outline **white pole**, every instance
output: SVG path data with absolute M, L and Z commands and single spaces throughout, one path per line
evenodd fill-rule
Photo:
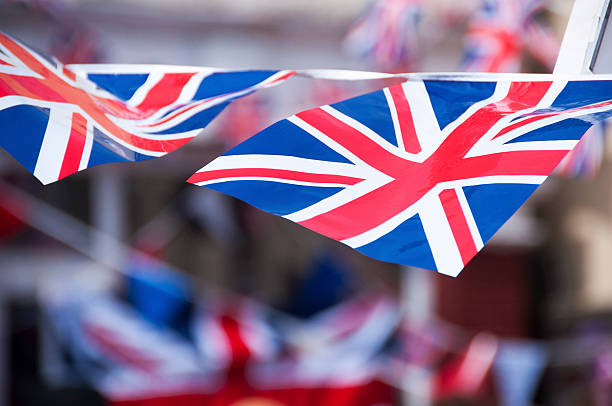
M 575 0 L 574 4 L 563 39 L 560 51 L 554 71 L 555 74 L 577 74 L 590 72 L 589 68 L 593 58 L 602 31 L 605 27 L 603 25 L 607 10 L 609 6 L 610 0 Z
M 421 269 L 417 269 L 409 267 L 402 267 L 400 271 L 402 284 L 401 289 L 401 296 L 402 313 L 412 326 L 424 326 L 433 316 L 434 310 L 435 288 L 434 272 Z M 432 384 L 431 379 L 427 371 L 415 367 L 415 369 L 407 371 L 406 375 L 402 378 L 403 382 L 402 387 L 408 389 L 403 392 L 402 404 L 406 406 L 429 406 L 432 404 L 431 399 L 431 389 Z
M 102 171 L 98 171 L 93 178 L 90 196 L 93 228 L 102 232 L 91 235 L 93 248 L 99 258 L 107 258 L 106 263 L 119 270 L 123 265 L 123 251 L 118 249 L 117 240 L 122 241 L 125 235 L 126 214 L 125 187 L 122 174 L 117 167 L 107 167 Z

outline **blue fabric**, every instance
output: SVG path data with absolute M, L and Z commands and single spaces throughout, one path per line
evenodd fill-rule
M 374 241 L 356 249 L 360 252 L 373 258 L 384 261 L 423 268 L 432 270 L 436 270 L 434 259 L 430 248 L 419 216 L 415 215 L 401 224 L 389 233 Z
M 277 215 L 286 215 L 297 211 L 309 206 L 342 190 L 342 188 L 336 187 L 320 187 L 306 186 L 267 181 L 255 181 L 242 180 L 212 184 L 207 186 L 210 188 L 248 202 L 253 206 Z
M 393 145 L 397 146 L 397 139 L 393 124 L 388 118 L 391 114 L 383 90 L 371 93 L 331 105 L 334 108 L 348 116 L 358 120 Z M 364 110 L 368 111 L 367 115 L 363 114 Z
M 259 71 L 249 71 L 227 72 L 222 72 L 214 73 L 204 79 L 195 94 L 194 100 L 198 100 L 239 91 L 255 85 L 267 79 L 279 71 L 274 70 L 263 70 Z
M 493 184 L 489 185 L 469 186 L 463 188 L 468 203 L 482 239 L 485 243 L 491 239 L 495 233 L 520 207 L 529 198 L 539 185 L 521 184 Z
M 101 88 L 115 95 L 124 101 L 130 99 L 139 87 L 143 85 L 150 74 L 88 74 L 88 79 L 96 84 Z
M 425 81 L 425 86 L 432 104 L 433 109 L 441 129 L 445 128 L 449 124 L 458 118 L 469 108 L 475 103 L 486 99 L 492 96 L 495 90 L 496 83 L 492 82 L 459 82 Z
M 236 146 L 223 155 L 263 154 L 274 155 L 288 155 L 302 158 L 326 161 L 352 163 L 348 159 L 331 149 L 308 133 L 286 119 L 274 124 Z
M 136 261 L 127 271 L 127 295 L 129 303 L 148 321 L 158 326 L 181 329 L 177 324 L 181 315 L 190 305 L 192 299 L 191 282 L 184 276 L 170 269 L 163 268 L 145 261 Z
M 49 117 L 49 110 L 27 105 L 18 105 L 0 111 L 0 145 L 30 172 L 34 171 L 39 153 L 43 140 Z

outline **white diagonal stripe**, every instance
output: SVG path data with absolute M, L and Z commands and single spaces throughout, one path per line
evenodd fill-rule
M 81 159 L 79 166 L 79 171 L 87 168 L 90 156 L 92 151 L 94 134 L 93 133 L 94 130 L 92 120 L 87 120 L 87 129 L 85 142 L 83 151 Z
M 413 123 L 420 146 L 423 150 L 416 156 L 424 156 L 419 158 L 419 162 L 423 161 L 433 153 L 439 146 L 445 138 L 440 128 L 428 93 L 424 82 L 420 81 L 408 82 L 402 84 L 402 88 L 407 99 L 411 110 Z
M 51 109 L 47 126 L 33 174 L 37 178 L 45 185 L 54 182 L 58 180 L 61 168 L 71 132 L 72 115 L 73 111 L 69 109 L 56 106 Z
M 288 170 L 307 173 L 337 175 L 346 176 L 365 179 L 373 175 L 373 172 L 364 166 L 347 163 L 323 161 L 297 157 L 277 155 L 251 154 L 243 155 L 224 155 L 217 158 L 197 172 L 203 172 L 217 170 L 258 168 L 269 169 Z
M 394 129 L 396 139 L 398 147 L 403 150 L 405 148 L 401 131 L 401 126 L 400 128 L 397 110 L 389 89 L 390 88 L 384 88 L 383 91 L 387 101 L 389 108 Z
M 464 266 L 459 250 L 438 194 L 436 193 L 429 193 L 421 199 L 422 203 L 419 212 L 419 214 L 436 266 L 438 272 L 454 277 L 458 275 Z
M 461 187 L 457 187 L 455 190 L 461 207 L 470 231 L 473 240 L 476 246 L 477 251 L 480 251 L 484 246 L 484 244 L 471 210 L 464 192 Z
M 342 206 L 371 192 L 387 183 L 383 178 L 370 178 L 347 188 L 310 206 L 296 212 L 283 216 L 286 219 L 299 223 L 310 219 L 328 212 Z
M 326 105 L 319 108 L 345 124 L 362 133 L 390 153 L 400 157 L 405 158 L 409 156 L 413 156 L 413 154 L 408 154 L 391 143 L 374 131 L 360 122 L 344 114 L 330 106 Z
M 150 90 L 164 77 L 164 73 L 160 72 L 154 72 L 149 74 L 146 80 L 134 93 L 129 100 L 126 101 L 126 104 L 130 106 L 137 106 L 143 102 L 146 98 Z

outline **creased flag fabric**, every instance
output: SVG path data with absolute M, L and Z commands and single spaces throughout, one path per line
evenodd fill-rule
M 193 138 L 232 101 L 256 90 L 277 84 L 293 75 L 294 71 L 223 71 L 214 69 L 147 65 L 62 65 L 56 60 L 34 51 L 18 41 L 0 32 L 0 145 L 43 183 L 47 184 L 89 167 L 109 162 L 138 161 L 164 155 L 182 146 Z
M 283 217 L 350 246 L 367 255 L 380 260 L 430 269 L 455 276 L 548 176 L 594 122 L 601 121 L 612 114 L 612 81 L 520 81 L 502 80 L 493 82 L 413 80 L 345 101 L 305 111 L 276 123 L 217 158 L 193 175 L 189 181 L 239 198 L 261 209 Z

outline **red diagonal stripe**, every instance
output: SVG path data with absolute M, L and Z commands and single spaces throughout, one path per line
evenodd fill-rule
M 407 161 L 392 154 L 370 138 L 364 134 L 340 120 L 319 108 L 317 108 L 298 113 L 296 116 L 324 134 L 331 139 L 344 147 L 367 164 L 383 172 L 391 171 L 393 167 L 405 165 Z
M 339 175 L 327 174 L 318 174 L 287 170 L 260 168 L 243 168 L 238 169 L 229 169 L 198 172 L 191 176 L 187 182 L 195 184 L 213 180 L 223 180 L 229 178 L 269 178 L 274 181 L 275 179 L 282 180 L 298 181 L 312 183 L 328 184 L 353 185 L 363 181 L 362 179 Z
M 241 364 L 247 361 L 251 356 L 251 350 L 241 334 L 241 329 L 239 323 L 234 318 L 224 315 L 221 318 L 221 324 L 226 336 L 232 355 L 232 359 L 233 363 Z
M 80 162 L 83 154 L 87 132 L 87 121 L 80 113 L 73 113 L 72 118 L 72 126 L 68 142 L 59 174 L 58 180 L 77 172 L 79 168 Z
M 148 112 L 155 111 L 176 101 L 186 84 L 195 74 L 195 72 L 190 73 L 168 73 L 163 76 L 161 80 L 152 87 L 144 99 L 136 108 L 144 112 Z
M 537 105 L 550 86 L 551 82 L 537 82 L 531 87 L 526 83 L 513 83 L 506 98 L 498 102 L 483 107 L 466 120 L 450 134 L 436 151 L 422 165 L 396 157 L 362 134 L 326 115 L 319 109 L 314 110 L 315 114 L 300 113 L 299 118 L 308 118 L 307 122 L 322 131 L 331 138 L 337 140 L 369 164 L 397 179 L 341 206 L 299 223 L 312 230 L 338 240 L 343 240 L 361 234 L 383 223 L 409 207 L 421 198 L 438 183 L 450 180 L 484 176 L 516 174 L 531 175 L 534 167 L 541 171 L 548 170 L 548 166 L 554 160 L 561 159 L 567 151 L 555 151 L 548 155 L 541 152 L 528 151 L 533 155 L 525 157 L 524 168 L 512 161 L 513 157 L 521 156 L 508 153 L 483 156 L 477 161 L 463 158 L 473 146 L 495 123 L 508 114 Z M 549 157 L 543 164 L 533 157 L 544 155 Z
M 476 255 L 478 251 L 475 244 L 464 213 L 457 195 L 456 190 L 452 189 L 448 189 L 441 192 L 439 196 L 444 211 L 456 242 L 464 264 L 465 265 Z
M 410 153 L 417 153 L 421 151 L 421 147 L 419 143 L 410 106 L 407 98 L 401 85 L 397 85 L 389 88 L 389 91 L 396 109 L 403 143 L 406 151 Z

